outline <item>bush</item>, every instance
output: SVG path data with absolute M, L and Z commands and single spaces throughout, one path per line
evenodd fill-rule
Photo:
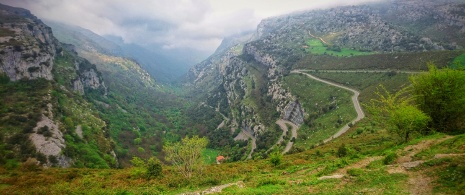
M 425 74 L 422 74 L 411 77 L 411 81 L 413 85 L 413 90 L 415 102 L 418 104 L 420 110 L 421 110 L 432 118 L 431 126 L 437 131 L 453 133 L 464 133 L 465 131 L 465 105 L 465 71 L 461 70 L 456 70 L 447 68 L 439 70 L 433 65 L 429 65 L 429 72 Z
M 153 157 L 152 157 L 147 161 L 146 168 L 146 172 L 147 170 L 146 177 L 147 175 L 147 180 L 150 180 L 152 176 L 153 177 L 157 178 L 157 177 L 161 176 L 162 172 L 162 166 L 160 162 L 161 161 L 159 161 Z
M 385 165 L 389 165 L 393 163 L 394 163 L 394 162 L 397 158 L 397 154 L 395 153 L 391 153 L 387 154 L 383 160 L 383 164 Z
M 345 148 L 345 144 L 341 145 L 338 149 L 337 154 L 338 157 L 345 157 L 347 155 L 348 151 L 346 147 Z
M 38 159 L 32 158 L 28 158 L 27 161 L 21 164 L 21 170 L 24 171 L 35 171 L 40 170 L 39 161 L 36 160 Z
M 347 172 L 350 176 L 359 176 L 363 174 L 364 172 L 362 169 L 354 168 L 350 169 L 348 169 Z
M 152 178 L 156 178 L 161 176 L 162 172 L 162 167 L 161 162 L 157 159 L 153 157 L 152 157 L 146 162 L 142 159 L 137 157 L 133 157 L 130 161 L 132 163 L 133 167 L 131 174 L 131 175 L 136 177 L 140 177 L 144 175 L 146 176 L 147 180 L 149 180 Z
M 280 150 L 274 149 L 276 150 L 271 153 L 269 161 L 276 167 L 277 166 L 281 164 L 283 156 L 279 151 Z

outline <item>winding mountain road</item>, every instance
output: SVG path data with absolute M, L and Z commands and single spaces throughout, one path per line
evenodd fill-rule
M 282 153 L 283 154 L 287 153 L 292 147 L 294 143 L 294 142 L 291 141 L 293 136 L 294 137 L 297 138 L 297 130 L 299 127 L 293 123 L 292 122 L 281 119 L 277 121 L 276 124 L 278 124 L 283 131 L 283 135 L 278 141 L 277 143 L 279 143 L 283 141 L 283 136 L 287 134 L 288 129 L 289 130 L 286 124 L 288 124 L 292 126 L 291 133 L 292 134 L 290 139 Z
M 252 141 L 251 146 L 251 150 L 248 155 L 247 158 L 247 159 L 251 159 L 252 158 L 252 154 L 256 148 L 256 139 L 251 133 L 244 129 L 241 129 L 241 131 L 234 139 L 235 141 L 239 140 L 243 140 L 248 141 L 250 139 Z
M 324 143 L 328 142 L 333 139 L 338 137 L 350 129 L 349 124 L 352 124 L 359 121 L 360 120 L 365 117 L 365 115 L 362 109 L 358 100 L 358 98 L 360 94 L 360 92 L 354 89 L 335 83 L 325 80 L 316 77 L 307 73 L 303 72 L 304 71 L 310 71 L 308 70 L 292 70 L 291 73 L 303 74 L 304 75 L 308 77 L 317 81 L 321 82 L 337 87 L 350 91 L 355 94 L 351 98 L 355 109 L 357 113 L 357 117 L 343 127 L 336 133 L 334 135 L 323 141 Z

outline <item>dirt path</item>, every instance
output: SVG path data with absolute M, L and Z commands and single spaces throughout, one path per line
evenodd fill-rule
M 248 155 L 247 159 L 251 159 L 253 153 L 256 148 L 256 138 L 253 136 L 247 131 L 243 129 L 242 129 L 240 133 L 234 138 L 235 141 L 240 140 L 246 140 L 246 141 L 250 140 L 253 142 L 251 143 L 252 147 L 251 150 Z
M 413 161 L 412 157 L 416 154 L 427 149 L 436 144 L 440 143 L 454 137 L 452 136 L 448 136 L 438 139 L 424 140 L 414 145 L 410 145 L 396 152 L 402 154 L 397 160 L 395 165 L 387 165 L 386 171 L 390 174 L 397 173 L 408 174 L 408 180 L 407 182 L 409 193 L 417 195 L 429 194 L 433 194 L 432 178 L 428 177 L 423 171 L 409 171 L 409 169 L 413 168 L 419 165 L 424 162 L 423 160 Z M 319 180 L 330 179 L 340 179 L 347 175 L 347 170 L 354 168 L 363 168 L 373 161 L 382 159 L 382 156 L 378 156 L 374 157 L 369 157 L 362 160 L 351 165 L 340 169 L 334 172 L 334 174 L 320 177 Z M 465 156 L 465 154 L 438 154 L 433 157 L 436 158 L 441 158 L 455 156 Z
M 252 134 L 247 131 L 243 129 L 241 129 L 241 131 L 234 139 L 235 141 L 239 140 L 243 140 L 248 141 L 249 139 L 253 142 L 251 143 L 252 147 L 251 150 L 248 155 L 247 159 L 251 159 L 253 153 L 256 148 L 256 139 Z M 230 119 L 220 112 L 219 111 L 219 110 L 209 105 L 204 102 L 201 102 L 201 105 L 207 106 L 213 109 L 223 117 L 223 121 L 218 125 L 217 129 L 224 127 L 226 122 L 230 120 Z M 231 132 L 231 133 L 235 131 L 234 130 L 232 127 Z
M 312 34 L 308 31 L 308 34 L 312 37 L 318 39 L 325 44 L 328 45 L 328 44 L 323 38 L 319 37 L 316 36 Z
M 225 184 L 223 185 L 216 186 L 212 187 L 209 189 L 202 191 L 193 192 L 187 193 L 181 193 L 181 195 L 199 195 L 208 194 L 221 193 L 223 189 L 224 189 L 231 186 L 235 185 L 239 187 L 240 188 L 244 188 L 245 186 L 244 182 L 240 181 L 237 181 L 239 182 Z
M 362 109 L 358 100 L 358 98 L 360 94 L 361 93 L 356 90 L 336 83 L 335 83 L 325 80 L 316 77 L 307 73 L 303 72 L 303 70 L 294 70 L 290 72 L 293 73 L 300 73 L 310 78 L 324 83 L 344 89 L 354 93 L 352 97 L 352 101 L 355 109 L 357 113 L 357 117 L 343 127 L 336 133 L 334 135 L 323 141 L 325 143 L 330 141 L 333 139 L 338 137 L 350 129 L 349 124 L 353 124 L 365 117 L 365 115 Z
M 400 152 L 405 154 L 397 159 L 397 164 L 388 166 L 387 171 L 389 174 L 396 173 L 403 173 L 409 175 L 408 184 L 409 193 L 414 195 L 433 194 L 433 188 L 431 184 L 432 178 L 425 175 L 422 171 L 418 171 L 414 172 L 408 170 L 420 165 L 425 161 L 421 160 L 413 161 L 412 157 L 418 153 L 427 149 L 436 144 L 440 143 L 449 139 L 453 138 L 453 136 L 447 136 L 440 139 L 425 140 L 413 145 L 407 146 Z M 452 154 L 442 154 L 440 155 L 436 155 L 434 158 L 448 157 Z

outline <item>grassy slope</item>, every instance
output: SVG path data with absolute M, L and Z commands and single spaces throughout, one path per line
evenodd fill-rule
M 320 40 L 314 39 L 309 39 L 307 42 L 308 49 L 306 50 L 313 54 L 322 55 L 326 55 L 342 57 L 354 56 L 363 55 L 369 55 L 374 53 L 372 52 L 363 52 L 356 50 L 346 48 L 342 48 L 338 51 L 329 50 L 328 47 L 323 44 Z
M 376 98 L 374 93 L 379 85 L 385 86 L 390 92 L 394 92 L 399 90 L 405 86 L 409 83 L 409 74 L 401 73 L 394 74 L 390 73 L 341 73 L 315 72 L 310 74 L 320 78 L 338 83 L 359 90 L 361 93 L 359 99 L 361 103 L 367 103 L 371 99 Z
M 406 53 L 393 53 L 381 54 L 365 55 L 350 57 L 337 57 L 326 55 L 308 55 L 294 65 L 295 69 L 318 69 L 322 70 L 327 69 L 341 69 L 345 70 L 350 69 L 387 69 L 410 70 L 428 70 L 426 65 L 429 61 L 440 67 L 449 65 L 452 60 L 463 53 L 463 51 L 432 51 L 430 52 Z
M 384 165 L 381 160 L 375 160 L 365 166 L 356 166 L 367 159 L 377 156 L 384 156 L 389 153 L 394 152 L 401 156 L 406 154 L 410 150 L 404 149 L 410 145 L 421 145 L 421 143 L 431 143 L 434 153 L 464 153 L 465 135 L 460 135 L 440 143 L 435 141 L 442 139 L 445 135 L 438 134 L 427 137 L 415 139 L 406 144 L 397 145 L 395 139 L 382 130 L 359 130 L 361 126 L 372 125 L 366 121 L 361 123 L 339 139 L 319 147 L 301 153 L 285 156 L 282 164 L 275 168 L 266 160 L 261 160 L 213 165 L 206 165 L 203 174 L 195 176 L 189 182 L 177 175 L 172 167 L 164 166 L 163 177 L 148 181 L 132 174 L 131 169 L 108 170 L 96 169 L 59 169 L 53 168 L 41 170 L 27 170 L 25 166 L 19 169 L 7 170 L 0 167 L 0 192 L 8 194 L 13 193 L 27 194 L 31 193 L 64 194 L 85 192 L 96 194 L 138 194 L 145 193 L 154 194 L 165 193 L 170 194 L 207 189 L 211 186 L 240 181 L 244 182 L 245 188 L 231 187 L 223 190 L 224 194 L 304 194 L 308 193 L 323 194 L 345 194 L 364 193 L 387 194 L 408 194 L 411 187 L 408 181 L 420 173 L 432 176 L 433 181 L 431 184 L 436 192 L 459 193 L 464 184 L 464 158 L 459 156 L 436 159 L 432 158 L 429 148 L 422 148 L 415 157 L 426 162 L 414 169 L 397 173 L 388 173 L 392 167 Z M 343 179 L 318 180 L 319 176 L 330 175 L 345 169 L 349 170 Z M 348 151 L 347 157 L 336 157 L 337 148 L 344 144 Z
M 298 132 L 298 138 L 296 142 L 296 146 L 308 149 L 314 145 L 327 138 L 338 131 L 342 126 L 356 117 L 356 113 L 351 100 L 352 93 L 342 89 L 319 82 L 302 75 L 292 75 L 284 77 L 283 82 L 284 83 L 283 87 L 290 90 L 298 99 L 301 103 L 306 113 L 319 116 L 313 121 L 313 125 L 311 128 L 308 123 L 302 125 Z M 339 124 L 337 122 L 341 118 L 343 123 Z

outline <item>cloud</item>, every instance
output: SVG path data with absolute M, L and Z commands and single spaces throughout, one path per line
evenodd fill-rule
M 379 0 L 329 0 L 325 1 L 295 0 L 258 0 L 254 1 L 246 0 L 125 0 L 81 0 L 77 1 L 69 0 L 2 0 L 5 4 L 28 9 L 39 18 L 56 21 L 85 28 L 101 35 L 108 35 L 121 36 L 125 42 L 143 44 L 149 44 L 153 43 L 161 45 L 165 48 L 180 48 L 187 47 L 207 51 L 214 51 L 224 37 L 245 31 L 253 30 L 262 18 L 308 9 L 323 8 L 338 5 L 348 5 L 367 2 L 377 1 Z

